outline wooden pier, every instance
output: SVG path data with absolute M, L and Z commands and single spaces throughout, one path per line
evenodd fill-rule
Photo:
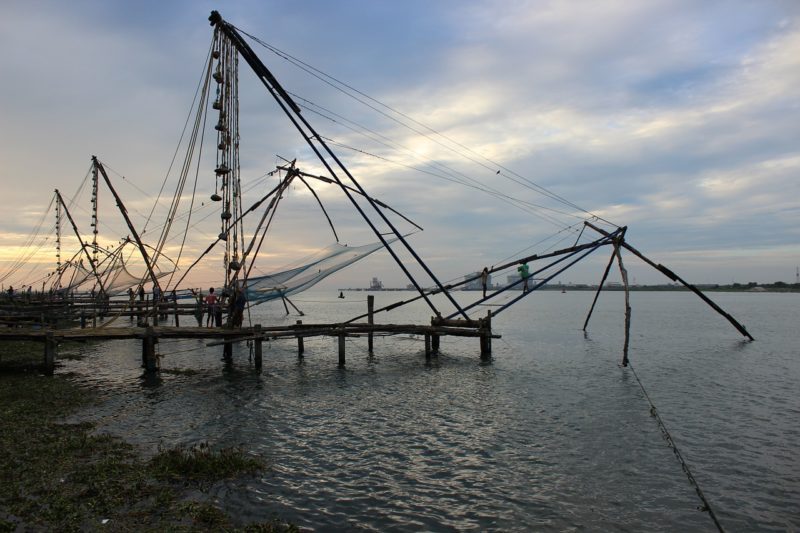
M 59 343 L 67 341 L 95 341 L 129 339 L 142 340 L 142 365 L 148 373 L 158 371 L 157 357 L 155 347 L 160 339 L 206 339 L 211 341 L 206 346 L 223 346 L 223 357 L 230 363 L 234 342 L 254 341 L 254 363 L 257 370 L 262 368 L 262 344 L 264 340 L 296 339 L 299 357 L 304 356 L 304 338 L 323 336 L 338 337 L 338 364 L 343 367 L 346 363 L 345 342 L 346 337 L 368 337 L 369 350 L 372 354 L 372 338 L 375 334 L 388 335 L 419 335 L 424 337 L 425 353 L 428 358 L 438 354 L 441 337 L 451 336 L 462 337 L 476 337 L 480 339 L 480 357 L 488 360 L 491 356 L 491 339 L 501 337 L 491 333 L 491 321 L 487 318 L 474 321 L 460 321 L 433 319 L 431 325 L 355 323 L 333 323 L 305 324 L 298 320 L 295 324 L 276 326 L 257 325 L 241 328 L 153 326 L 139 327 L 96 327 L 61 329 L 46 327 L 18 327 L 0 328 L 0 342 L 19 341 L 36 341 L 44 343 L 43 366 L 46 373 L 53 373 Z

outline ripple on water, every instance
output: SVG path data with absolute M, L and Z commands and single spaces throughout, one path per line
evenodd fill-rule
M 329 339 L 307 339 L 305 360 L 300 364 L 290 341 L 265 344 L 265 373 L 255 375 L 245 346 L 235 347 L 233 368 L 224 369 L 217 352 L 196 341 L 163 342 L 161 376 L 142 378 L 138 343 L 125 341 L 83 346 L 85 360 L 64 362 L 64 369 L 102 390 L 103 403 L 81 416 L 146 448 L 205 440 L 220 446 L 237 446 L 266 458 L 271 468 L 256 479 L 215 484 L 214 495 L 243 520 L 267 520 L 276 515 L 308 528 L 395 531 L 422 530 L 714 530 L 709 517 L 695 509 L 700 504 L 651 416 L 639 386 L 629 370 L 620 368 L 621 324 L 618 302 L 601 300 L 587 337 L 572 324 L 581 322 L 592 294 L 537 294 L 516 313 L 497 317 L 495 325 L 505 337 L 495 343 L 494 363 L 480 364 L 475 341 L 443 339 L 443 356 L 426 365 L 420 339 L 377 338 L 375 357 L 369 357 L 361 340 L 349 341 L 347 370 L 336 369 L 336 344 Z M 651 295 L 634 292 L 634 333 L 630 356 L 649 393 L 724 525 L 731 530 L 788 530 L 800 528 L 800 460 L 796 443 L 800 433 L 800 401 L 795 391 L 800 373 L 795 355 L 798 334 L 789 322 L 790 301 L 777 300 L 777 311 L 760 303 L 767 300 L 735 300 L 753 332 L 766 320 L 772 333 L 754 343 L 733 342 L 729 328 L 683 294 Z

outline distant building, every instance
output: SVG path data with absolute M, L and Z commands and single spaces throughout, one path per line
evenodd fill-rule
M 518 282 L 522 278 L 517 274 L 513 275 L 508 275 L 507 278 L 507 286 L 513 285 L 513 284 Z M 522 290 L 523 286 L 523 284 L 522 283 L 518 283 L 513 289 L 517 289 Z
M 373 277 L 369 286 L 368 290 L 377 290 L 375 291 L 383 290 L 383 284 L 377 277 Z
M 482 290 L 481 272 L 475 272 L 464 276 L 465 281 L 471 278 L 477 278 L 471 280 L 464 284 L 463 290 Z M 487 288 L 492 288 L 492 281 L 491 274 L 489 274 L 487 280 Z

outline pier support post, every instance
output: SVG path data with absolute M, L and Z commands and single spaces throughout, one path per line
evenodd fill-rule
M 299 334 L 299 329 L 301 328 L 298 328 L 298 334 L 297 338 L 298 348 L 298 358 L 301 359 L 304 357 L 304 340 L 303 336 Z M 298 326 L 302 325 L 302 320 L 297 320 L 296 323 Z
M 177 297 L 173 300 L 174 314 L 174 319 L 175 327 L 179 327 L 179 310 L 178 306 Z
M 263 338 L 257 337 L 255 340 L 254 353 L 255 367 L 258 372 L 262 369 L 262 350 Z M 254 326 L 254 332 L 256 335 L 260 335 L 262 327 L 259 323 Z
M 625 299 L 625 330 L 622 366 L 627 367 L 629 362 L 628 358 L 631 318 L 631 312 L 629 288 L 627 271 L 624 266 L 621 254 L 620 244 L 615 244 L 615 253 L 617 257 L 619 268 L 624 289 Z
M 424 335 L 425 353 L 426 358 L 428 361 L 431 357 L 431 334 L 427 333 Z
M 80 314 L 80 325 L 81 329 L 85 329 L 86 327 L 86 317 L 85 312 L 82 308 Z
M 440 335 L 436 333 L 431 333 L 431 350 L 434 356 L 438 356 L 439 352 L 440 344 Z M 438 323 L 437 317 L 431 316 L 431 325 L 435 327 Z
M 223 346 L 223 357 L 226 364 L 232 364 L 232 348 L 233 344 L 230 342 L 226 342 Z M 223 338 L 224 341 L 228 341 L 231 339 L 227 336 Z
M 345 336 L 343 333 L 338 336 L 338 348 L 339 366 L 344 367 L 346 362 L 345 347 Z
M 155 351 L 156 337 L 153 327 L 147 326 L 143 340 L 143 353 L 142 351 L 143 365 L 147 372 L 155 372 L 157 369 L 157 363 Z
M 480 340 L 481 360 L 487 360 L 491 358 L 491 353 L 492 349 L 491 344 L 491 311 L 488 311 L 486 319 L 481 319 L 480 324 Z
M 373 326 L 374 322 L 374 295 L 368 295 L 367 303 L 368 305 L 368 324 Z M 373 333 L 371 330 L 368 334 L 368 351 L 370 355 L 373 353 Z
M 55 339 L 53 331 L 48 331 L 45 338 L 44 362 L 43 369 L 45 374 L 52 375 L 54 371 L 54 366 L 58 343 Z

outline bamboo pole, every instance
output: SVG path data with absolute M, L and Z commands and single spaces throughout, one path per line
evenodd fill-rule
M 255 344 L 254 352 L 255 366 L 256 370 L 260 371 L 262 369 L 263 347 L 262 348 L 263 341 L 263 337 L 259 336 L 255 339 L 254 338 Z M 256 324 L 254 327 L 254 333 L 258 335 L 260 334 L 262 328 L 261 324 Z
M 623 352 L 623 359 L 622 364 L 624 367 L 628 366 L 628 357 L 630 330 L 631 318 L 631 311 L 629 290 L 627 270 L 624 266 L 622 258 L 619 244 L 615 244 L 615 254 L 618 260 L 618 264 L 623 284 L 625 296 L 625 330 Z
M 368 314 L 367 318 L 370 325 L 374 324 L 374 295 L 368 295 L 367 300 Z M 369 331 L 368 336 L 368 351 L 370 355 L 373 354 L 373 333 Z
M 586 331 L 589 321 L 591 317 L 600 293 L 609 274 L 612 265 L 614 261 L 617 249 L 615 248 L 611 255 L 608 263 L 606 267 L 597 290 L 590 308 L 587 314 L 583 327 L 583 331 Z
M 660 264 L 657 264 L 645 256 L 631 245 L 622 240 L 621 246 L 625 248 L 645 262 L 666 276 L 673 281 L 680 283 L 693 292 L 711 307 L 730 322 L 742 335 L 747 337 L 751 340 L 755 340 L 742 324 L 741 324 L 731 315 L 726 312 L 697 288 L 694 285 L 690 284 L 666 267 Z M 588 222 L 583 223 L 603 235 L 609 236 L 609 233 Z

